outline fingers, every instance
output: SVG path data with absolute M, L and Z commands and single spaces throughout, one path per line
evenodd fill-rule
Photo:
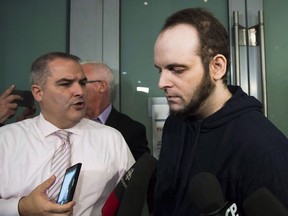
M 56 207 L 51 210 L 51 212 L 56 213 L 67 213 L 65 214 L 70 215 L 72 212 L 73 208 L 76 204 L 76 202 L 75 201 L 71 201 L 67 203 L 62 205 L 56 204 L 57 205 L 57 209 Z
M 13 107 L 11 108 L 16 108 L 17 106 L 17 104 L 15 103 L 11 103 L 12 101 L 17 100 L 23 100 L 21 96 L 19 95 L 13 95 L 12 93 L 15 88 L 15 85 L 11 85 L 10 87 L 3 92 L 0 96 L 0 101 L 2 101 L 2 103 L 9 103 L 13 104 Z
M 36 108 L 34 105 L 33 107 L 29 107 L 24 110 L 23 113 L 25 117 L 27 117 L 35 114 L 36 112 Z
M 10 118 L 14 115 L 17 108 L 17 104 L 12 102 L 13 100 L 18 99 L 23 99 L 18 95 L 10 95 L 15 88 L 15 85 L 12 85 L 0 95 L 0 123 L 2 123 L 6 121 L 6 119 Z
M 9 119 L 13 117 L 15 114 L 17 110 L 17 105 L 16 108 L 11 108 L 7 110 L 7 116 Z
M 10 96 L 13 96 L 14 98 L 14 95 L 11 95 L 9 96 L 5 99 L 7 99 L 7 106 L 5 106 L 9 109 L 13 109 L 14 110 L 18 107 L 17 103 L 11 102 L 14 100 L 10 100 Z M 7 98 L 9 97 L 9 99 Z
M 0 96 L 0 98 L 5 98 L 10 95 L 15 88 L 15 85 L 11 85 L 10 87 L 3 92 Z
M 23 98 L 19 95 L 8 95 L 10 96 L 6 96 L 5 98 L 2 98 L 8 102 L 6 103 L 10 103 L 13 104 L 11 103 L 18 105 L 15 103 L 13 103 L 13 101 L 18 100 L 23 100 Z
M 36 112 L 36 108 L 34 104 L 33 106 L 29 107 L 27 107 L 19 116 L 18 114 L 17 121 L 21 121 L 26 119 L 34 117 Z
M 53 201 L 49 200 L 46 191 L 52 186 L 55 181 L 56 177 L 53 175 L 35 188 L 29 195 L 20 199 L 18 204 L 18 208 L 20 215 L 38 216 L 41 215 L 56 215 L 71 215 L 73 208 L 76 204 L 74 200 L 66 204 L 60 205 L 56 203 L 52 200 Z

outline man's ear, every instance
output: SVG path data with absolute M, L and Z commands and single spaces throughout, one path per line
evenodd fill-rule
M 33 95 L 35 100 L 39 102 L 42 101 L 42 89 L 39 85 L 33 84 L 31 88 L 31 91 Z
M 108 85 L 106 81 L 101 81 L 100 85 L 99 83 L 100 87 L 99 92 L 102 93 L 106 92 L 108 87 L 107 85 Z
M 210 63 L 209 67 L 211 75 L 211 76 L 215 81 L 219 80 L 224 76 L 226 72 L 227 62 L 226 58 L 222 55 L 220 54 L 218 54 L 214 56 Z

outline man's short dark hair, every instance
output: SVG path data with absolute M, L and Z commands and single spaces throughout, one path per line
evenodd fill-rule
M 161 31 L 162 32 L 177 25 L 184 24 L 189 25 L 193 27 L 197 30 L 200 43 L 198 53 L 201 58 L 205 71 L 209 71 L 209 65 L 212 58 L 217 54 L 221 54 L 225 57 L 227 61 L 227 65 L 226 72 L 223 78 L 224 83 L 227 83 L 227 72 L 230 66 L 230 61 L 229 40 L 227 32 L 223 25 L 208 11 L 202 8 L 190 8 L 188 9 L 184 9 L 177 12 L 168 17 Z
M 74 55 L 68 53 L 60 52 L 52 52 L 45 54 L 36 59 L 32 64 L 31 68 L 30 81 L 30 85 L 37 84 L 41 86 L 44 86 L 46 82 L 48 74 L 49 75 L 50 74 L 49 63 L 54 60 L 58 58 L 66 59 L 68 60 L 72 60 L 76 62 L 80 63 L 81 59 L 78 57 Z

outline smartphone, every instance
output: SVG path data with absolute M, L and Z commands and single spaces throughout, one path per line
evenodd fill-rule
M 82 163 L 77 163 L 66 170 L 64 177 L 59 194 L 57 199 L 57 203 L 63 205 L 61 204 L 65 204 L 73 200 L 73 198 L 77 183 L 79 175 L 81 169 Z
M 14 95 L 18 95 L 22 97 L 24 99 L 22 100 L 16 100 L 13 102 L 17 103 L 18 106 L 26 107 L 30 107 L 34 105 L 34 98 L 31 91 L 25 90 L 13 90 L 11 94 Z

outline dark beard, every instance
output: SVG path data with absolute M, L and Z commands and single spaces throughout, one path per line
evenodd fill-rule
M 200 113 L 198 112 L 202 105 L 207 99 L 213 91 L 215 89 L 215 85 L 216 84 L 212 83 L 209 73 L 210 72 L 205 72 L 198 87 L 195 92 L 193 97 L 190 101 L 188 105 L 181 110 L 175 111 L 174 111 L 170 109 L 170 114 L 173 115 L 181 117 L 193 117 L 197 119 L 199 118 L 198 114 Z

